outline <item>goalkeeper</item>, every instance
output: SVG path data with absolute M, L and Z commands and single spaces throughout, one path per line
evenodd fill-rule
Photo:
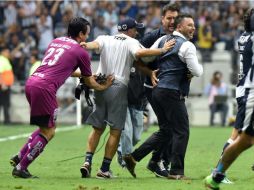
M 30 117 L 30 125 L 37 125 L 39 128 L 32 133 L 27 142 L 19 152 L 18 154 L 11 158 L 10 162 L 14 167 L 12 174 L 14 177 L 23 178 L 35 178 L 28 170 L 28 167 L 42 152 L 47 144 L 54 136 L 56 127 L 57 109 L 56 92 L 68 77 L 78 68 L 80 68 L 81 73 L 84 78 L 85 82 L 88 86 L 97 90 L 104 90 L 110 86 L 114 78 L 109 76 L 105 84 L 101 85 L 97 83 L 91 73 L 90 60 L 88 52 L 81 47 L 79 43 L 84 42 L 88 36 L 90 31 L 90 25 L 88 21 L 82 18 L 73 18 L 68 25 L 68 37 L 62 37 L 54 39 L 49 45 L 42 63 L 30 77 L 27 81 L 25 89 L 27 99 L 30 105 L 31 110 Z M 78 73 L 72 76 L 81 76 Z

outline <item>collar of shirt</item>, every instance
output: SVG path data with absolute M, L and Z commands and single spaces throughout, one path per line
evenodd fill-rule
M 187 40 L 185 36 L 179 32 L 178 31 L 174 31 L 173 34 L 174 35 L 179 36 Z
M 115 36 L 123 36 L 123 37 L 127 37 L 127 38 L 133 38 L 123 33 L 122 33 L 121 32 L 115 35 Z M 134 39 L 134 38 L 133 39 Z
M 160 34 L 161 36 L 166 35 L 166 33 L 163 28 L 162 25 L 159 29 Z

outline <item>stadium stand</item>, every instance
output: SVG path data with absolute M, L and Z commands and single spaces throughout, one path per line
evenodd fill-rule
M 11 50 L 12 56 L 12 63 L 15 76 L 15 84 L 12 88 L 12 122 L 28 123 L 27 113 L 29 112 L 22 89 L 29 74 L 30 65 L 29 60 L 32 51 L 36 48 L 41 58 L 44 50 L 47 45 L 43 39 L 51 39 L 52 37 L 63 36 L 66 32 L 66 24 L 72 17 L 77 16 L 83 17 L 91 22 L 92 29 L 89 41 L 94 39 L 98 33 L 109 34 L 115 34 L 117 22 L 126 17 L 132 17 L 145 23 L 146 27 L 144 32 L 148 32 L 159 26 L 161 7 L 170 1 L 68 1 L 33 1 L 0 1 L 0 46 L 6 46 Z M 254 4 L 252 1 L 177 1 L 181 8 L 181 12 L 189 13 L 193 15 L 197 24 L 196 31 L 201 27 L 205 26 L 212 29 L 212 35 L 213 45 L 210 50 L 211 56 L 211 62 L 202 63 L 204 67 L 204 75 L 198 79 L 193 79 L 191 94 L 187 102 L 189 109 L 190 117 L 192 125 L 201 124 L 208 124 L 209 114 L 206 97 L 202 96 L 204 87 L 209 81 L 213 72 L 218 69 L 223 73 L 225 82 L 231 85 L 233 90 L 236 81 L 232 80 L 232 76 L 236 76 L 237 70 L 237 58 L 235 42 L 242 30 L 241 19 L 245 11 Z M 61 118 L 61 113 L 58 122 L 71 122 L 72 115 L 65 121 L 66 117 Z M 194 41 L 198 48 L 199 36 L 197 31 Z M 230 106 L 234 102 L 233 98 L 235 94 L 231 93 L 229 100 Z M 96 69 L 96 61 L 91 65 Z M 3 117 L 0 112 L 0 122 Z M 199 57 L 201 62 L 201 54 L 199 51 Z M 70 112 L 75 109 L 70 107 Z M 98 21 L 98 17 L 103 18 Z M 209 24 L 204 24 L 209 20 Z M 233 114 L 232 110 L 229 116 Z M 94 55 L 92 58 L 97 59 Z M 105 26 L 102 29 L 101 25 Z

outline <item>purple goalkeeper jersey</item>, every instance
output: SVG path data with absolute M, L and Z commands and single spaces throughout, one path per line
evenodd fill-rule
M 47 49 L 41 64 L 28 80 L 26 85 L 35 86 L 56 92 L 58 89 L 73 72 L 78 68 L 80 69 L 82 76 L 91 76 L 92 74 L 90 64 L 90 58 L 88 52 L 81 47 L 78 42 L 70 38 L 66 37 L 61 37 L 53 40 L 49 45 Z

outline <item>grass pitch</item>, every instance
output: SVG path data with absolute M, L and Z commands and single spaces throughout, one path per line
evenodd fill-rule
M 80 174 L 79 169 L 84 159 L 79 156 L 85 155 L 86 143 L 91 127 L 86 126 L 80 129 L 57 133 L 54 139 L 48 145 L 42 154 L 28 169 L 31 173 L 40 177 L 39 179 L 16 179 L 11 176 L 12 167 L 9 164 L 9 158 L 19 150 L 26 140 L 25 138 L 0 142 L 0 190 L 13 190 L 17 189 L 28 190 L 154 190 L 200 190 L 204 189 L 203 182 L 204 177 L 210 173 L 211 169 L 215 166 L 221 150 L 231 131 L 231 128 L 222 128 L 192 127 L 190 131 L 190 138 L 185 161 L 185 175 L 194 179 L 185 181 L 177 181 L 157 178 L 150 172 L 146 169 L 146 165 L 150 157 L 150 155 L 136 165 L 137 179 L 131 177 L 127 170 L 120 168 L 115 159 L 112 161 L 111 168 L 119 178 L 107 180 L 100 180 L 95 178 L 96 173 L 100 166 L 103 157 L 104 147 L 94 156 L 92 170 L 92 178 L 88 179 L 82 179 Z M 253 149 L 250 149 L 242 154 L 232 166 L 228 172 L 228 177 L 235 182 L 233 185 L 221 185 L 222 190 L 254 190 L 254 173 L 250 168 L 254 162 Z M 27 126 L 0 126 L 0 139 L 10 136 L 31 132 L 36 128 Z M 153 131 L 157 130 L 157 127 L 150 127 L 149 132 L 143 133 L 142 141 L 148 137 Z M 74 157 L 80 157 L 67 161 L 62 161 Z M 101 147 L 104 135 L 101 140 L 101 144 L 97 147 Z

